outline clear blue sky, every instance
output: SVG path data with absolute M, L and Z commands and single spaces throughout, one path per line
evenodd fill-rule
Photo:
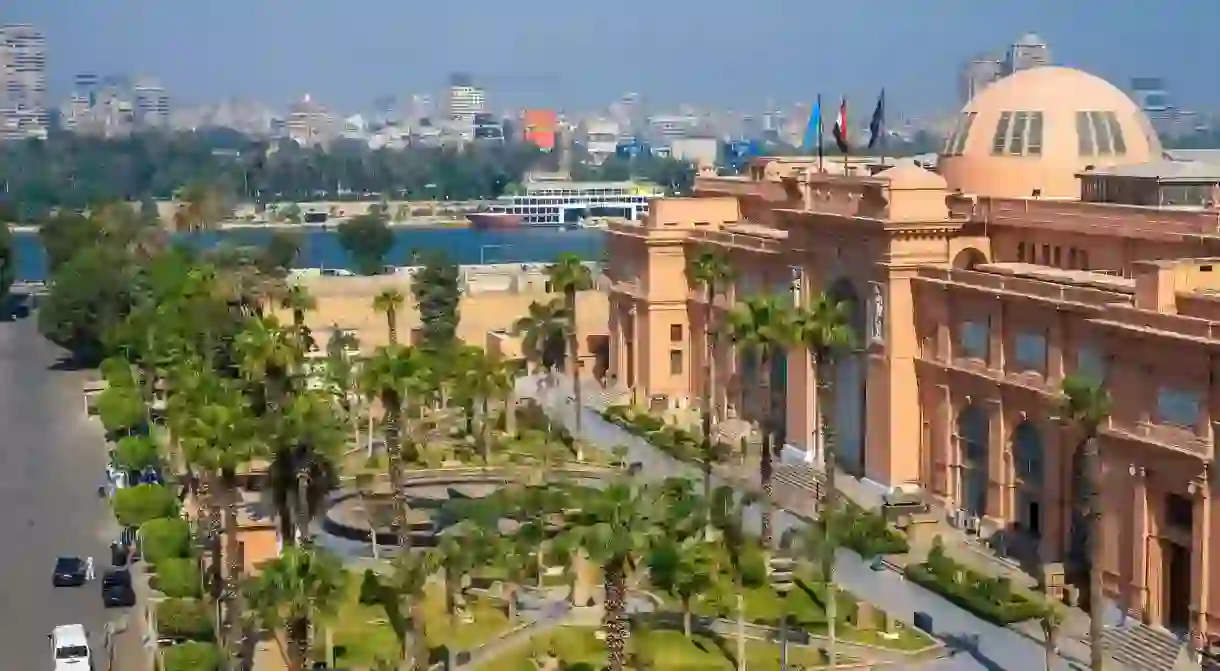
M 954 108 L 957 67 L 974 52 L 1000 50 L 1023 32 L 1035 31 L 1051 44 L 1054 61 L 1098 73 L 1123 87 L 1132 75 L 1160 75 L 1169 78 L 1171 93 L 1185 105 L 1220 106 L 1215 69 L 1220 62 L 1220 0 L 870 0 L 519 0 L 511 3 L 482 0 L 6 0 L 0 3 L 0 22 L 32 22 L 43 28 L 50 42 L 50 86 L 55 96 L 65 93 L 75 71 L 156 75 L 179 99 L 198 102 L 234 97 L 254 99 L 279 107 L 309 91 L 319 102 L 343 109 L 364 108 L 378 95 L 437 90 L 451 71 L 466 70 L 489 89 L 493 108 L 534 104 L 579 109 L 601 106 L 632 89 L 659 103 L 690 102 L 757 111 L 769 96 L 781 101 L 810 100 L 815 93 L 870 101 L 884 85 L 893 107 L 913 114 Z

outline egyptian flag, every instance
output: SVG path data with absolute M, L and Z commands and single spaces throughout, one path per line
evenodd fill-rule
M 885 123 L 885 92 L 883 88 L 879 97 L 869 125 L 870 136 L 868 146 L 871 151 L 879 143 L 884 147 Z
M 849 153 L 850 149 L 847 127 L 847 103 L 845 98 L 842 98 L 839 110 L 834 123 L 833 132 L 833 136 L 840 151 L 845 154 Z

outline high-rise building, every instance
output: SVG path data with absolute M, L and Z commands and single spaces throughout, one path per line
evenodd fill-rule
M 135 83 L 133 90 L 135 119 L 137 124 L 143 127 L 156 128 L 168 126 L 170 115 L 170 100 L 166 91 L 156 80 L 149 78 L 142 78 Z
M 307 93 L 301 100 L 290 107 L 289 115 L 284 124 L 288 137 L 302 146 L 314 146 L 326 143 L 333 139 L 336 133 L 335 121 L 331 113 L 314 101 Z
M 486 112 L 486 98 L 484 90 L 474 85 L 473 80 L 469 74 L 463 73 L 454 73 L 450 78 L 446 101 L 446 115 L 450 121 L 468 125 L 474 123 L 475 116 Z
M 1004 74 L 1008 75 L 1022 70 L 1049 65 L 1051 63 L 1049 47 L 1043 39 L 1034 33 L 1026 33 L 1010 46 L 1004 66 Z
M 77 73 L 73 79 L 73 89 L 72 94 L 74 99 L 78 98 L 84 101 L 90 106 L 97 104 L 98 94 L 101 87 L 101 77 L 95 73 Z
M 21 129 L 22 133 L 31 134 L 40 129 L 44 132 L 47 119 L 46 100 L 46 43 L 44 35 L 35 27 L 27 24 L 0 25 L 0 50 L 5 54 L 0 59 L 3 63 L 3 91 L 0 95 L 0 104 L 3 126 L 11 133 L 13 129 Z
M 1004 65 L 998 57 L 984 54 L 974 57 L 963 67 L 959 82 L 959 96 L 960 102 L 963 106 L 976 96 L 979 92 L 992 83 L 1004 76 Z

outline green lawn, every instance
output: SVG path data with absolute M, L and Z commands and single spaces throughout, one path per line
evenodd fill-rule
M 360 576 L 353 575 L 348 597 L 332 627 L 337 667 L 366 667 L 378 659 L 393 659 L 397 656 L 398 643 L 382 608 L 358 603 Z M 443 588 L 439 585 L 430 585 L 424 605 L 425 629 L 429 647 L 435 650 L 443 645 L 455 650 L 469 649 L 485 643 L 511 627 L 504 612 L 497 605 L 478 599 L 468 599 L 468 610 L 474 617 L 474 623 L 452 622 L 444 609 Z
M 640 634 L 633 634 L 627 652 L 642 655 L 656 671 L 730 671 L 736 668 L 733 659 L 737 646 L 733 640 L 697 635 L 688 640 L 680 631 L 650 631 Z M 479 671 L 534 671 L 535 667 L 531 661 L 535 656 L 553 652 L 573 671 L 596 671 L 606 664 L 605 642 L 597 639 L 593 628 L 562 627 L 548 635 L 537 639 L 513 653 L 483 665 Z M 746 650 L 747 666 L 752 671 L 779 671 L 779 645 L 747 640 Z M 815 666 L 824 663 L 816 650 L 793 647 L 789 651 L 789 664 Z

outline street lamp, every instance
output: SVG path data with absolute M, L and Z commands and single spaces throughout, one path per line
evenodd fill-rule
M 794 579 L 795 561 L 787 557 L 771 557 L 768 563 L 770 584 L 781 600 L 780 640 L 780 671 L 788 671 L 788 619 L 787 596 L 794 586 Z

